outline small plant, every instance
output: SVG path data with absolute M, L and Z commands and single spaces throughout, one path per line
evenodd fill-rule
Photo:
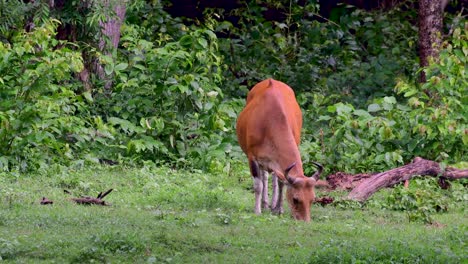
M 386 206 L 385 207 L 390 209 L 403 211 L 407 212 L 409 221 L 420 221 L 426 223 L 431 223 L 434 221 L 432 215 L 439 212 L 444 212 L 448 211 L 450 207 L 450 203 L 452 203 L 451 198 L 444 194 L 439 188 L 435 180 L 436 179 L 415 179 L 411 181 L 411 188 L 405 188 L 401 186 L 394 188 L 387 198 Z

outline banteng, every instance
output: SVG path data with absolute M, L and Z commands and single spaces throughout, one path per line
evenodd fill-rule
M 271 79 L 267 79 L 255 85 L 249 93 L 247 98 L 247 102 L 237 121 L 237 136 L 241 147 L 247 156 L 254 183 L 255 201 L 255 213 L 260 215 L 262 208 L 266 209 L 270 207 L 268 203 L 268 172 L 272 173 L 272 195 L 271 208 L 274 213 L 283 213 L 282 199 L 283 185 L 287 185 L 286 197 L 293 217 L 298 220 L 310 221 L 310 207 L 315 198 L 314 187 L 323 168 L 320 164 L 313 162 L 318 167 L 318 171 L 311 177 L 304 176 L 302 163 L 298 147 L 302 125 L 302 114 L 292 89 L 284 83 Z

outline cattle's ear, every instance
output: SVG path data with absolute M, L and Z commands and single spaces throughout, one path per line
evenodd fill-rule
M 290 170 L 294 167 L 295 167 L 296 163 L 297 162 L 293 162 L 292 164 L 287 167 L 284 174 L 281 172 L 277 170 L 273 170 L 273 171 L 281 181 L 287 184 L 289 184 L 293 185 L 295 180 L 294 178 L 288 176 Z
M 273 171 L 277 177 L 278 177 L 280 181 L 288 183 L 287 182 L 285 175 L 281 172 L 277 170 L 273 170 Z
M 311 177 L 307 179 L 310 185 L 316 186 L 315 185 L 317 184 L 317 181 L 315 180 L 316 179 Z

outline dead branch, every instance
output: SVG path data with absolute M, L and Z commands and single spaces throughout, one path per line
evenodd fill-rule
M 72 200 L 78 204 L 87 205 L 98 205 L 105 206 L 110 205 L 105 202 L 105 201 L 98 198 L 88 197 L 84 197 L 80 198 L 72 198 Z
M 113 189 L 109 189 L 109 190 L 105 192 L 105 193 L 101 195 L 101 193 L 99 194 L 97 198 L 102 199 L 106 196 L 111 192 L 113 191 Z
M 78 204 L 87 205 L 97 205 L 106 206 L 111 205 L 107 203 L 102 199 L 106 196 L 111 192 L 114 190 L 112 189 L 110 189 L 103 194 L 101 191 L 96 198 L 87 196 L 85 197 L 75 198 L 70 199 Z
M 46 198 L 47 197 L 42 197 L 42 200 L 40 202 L 41 205 L 46 205 L 53 204 L 53 201 Z
M 372 175 L 369 177 L 363 180 L 348 194 L 347 199 L 359 201 L 365 201 L 372 195 L 381 188 L 390 187 L 400 182 L 408 180 L 419 175 L 423 176 L 442 177 L 446 180 L 454 180 L 464 178 L 468 178 L 468 169 L 463 170 L 449 167 L 442 169 L 439 163 L 418 157 L 416 157 L 412 163 L 387 171 Z

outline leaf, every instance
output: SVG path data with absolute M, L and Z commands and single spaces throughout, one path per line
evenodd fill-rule
M 140 121 L 140 126 L 144 128 L 149 128 L 147 129 L 151 130 L 153 129 L 150 124 L 148 119 L 144 118 L 141 118 Z
M 379 104 L 370 104 L 368 107 L 368 112 L 377 112 L 381 110 L 381 108 Z
M 91 92 L 86 92 L 82 93 L 82 96 L 90 103 L 92 103 L 94 101 L 92 96 Z
M 127 133 L 127 134 L 131 134 L 135 132 L 138 133 L 144 132 L 144 129 L 140 127 L 138 127 L 131 122 L 127 120 L 115 117 L 110 117 L 108 120 L 109 123 L 113 125 L 119 125 L 123 131 Z
M 281 29 L 285 29 L 289 27 L 284 23 L 276 23 L 276 25 Z
M 207 40 L 203 38 L 199 38 L 197 42 L 198 42 L 199 45 L 203 48 L 207 48 L 208 44 Z
M 178 82 L 175 78 L 171 77 L 170 77 L 166 79 L 164 83 L 167 85 L 168 84 L 175 85 L 173 84 L 178 84 Z
M 201 89 L 200 88 L 200 87 L 199 83 L 195 81 L 191 81 L 190 84 L 195 90 Z
M 106 74 L 107 75 L 111 75 L 114 69 L 114 65 L 111 63 L 107 64 L 106 64 L 104 69 Z
M 368 117 L 372 115 L 368 114 L 370 113 L 366 111 L 361 109 L 358 109 L 354 111 L 353 114 L 357 116 Z
M 189 90 L 187 86 L 183 85 L 176 85 L 176 86 L 181 93 L 187 93 L 188 89 Z
M 144 65 L 140 64 L 134 64 L 133 67 L 134 68 L 138 69 L 142 71 L 148 70 L 147 69 Z
M 413 90 L 407 91 L 404 95 L 404 97 L 409 97 L 419 92 L 415 89 Z
M 345 114 L 346 114 L 350 113 L 353 109 L 354 108 L 350 105 L 341 103 L 335 104 L 336 107 L 336 111 L 338 115 Z
M 212 97 L 216 97 L 218 94 L 219 93 L 215 91 L 211 91 L 207 93 L 207 96 Z
M 388 97 L 386 97 L 388 96 L 384 97 L 384 102 L 385 102 L 389 104 L 396 104 L 396 98 L 392 96 Z
M 465 130 L 465 131 L 462 136 L 462 141 L 464 145 L 468 145 L 468 131 Z
M 383 102 L 382 106 L 384 110 L 391 111 L 393 108 L 393 104 L 390 104 L 386 102 Z
M 319 115 L 318 121 L 327 121 L 332 119 L 333 118 L 327 115 L 321 115 L 320 117 Z
M 179 41 L 180 45 L 187 47 L 192 45 L 193 41 L 191 36 L 187 35 L 183 36 Z
M 206 33 L 212 40 L 217 39 L 216 35 L 213 31 L 209 30 L 205 30 L 204 33 Z M 227 27 L 231 27 L 233 25 L 230 23 L 225 21 L 221 24 L 227 24 Z
M 116 65 L 114 69 L 117 71 L 125 70 L 128 66 L 128 64 L 126 63 L 118 63 L 120 64 Z
M 170 135 L 169 138 L 171 147 L 174 148 L 174 135 Z

